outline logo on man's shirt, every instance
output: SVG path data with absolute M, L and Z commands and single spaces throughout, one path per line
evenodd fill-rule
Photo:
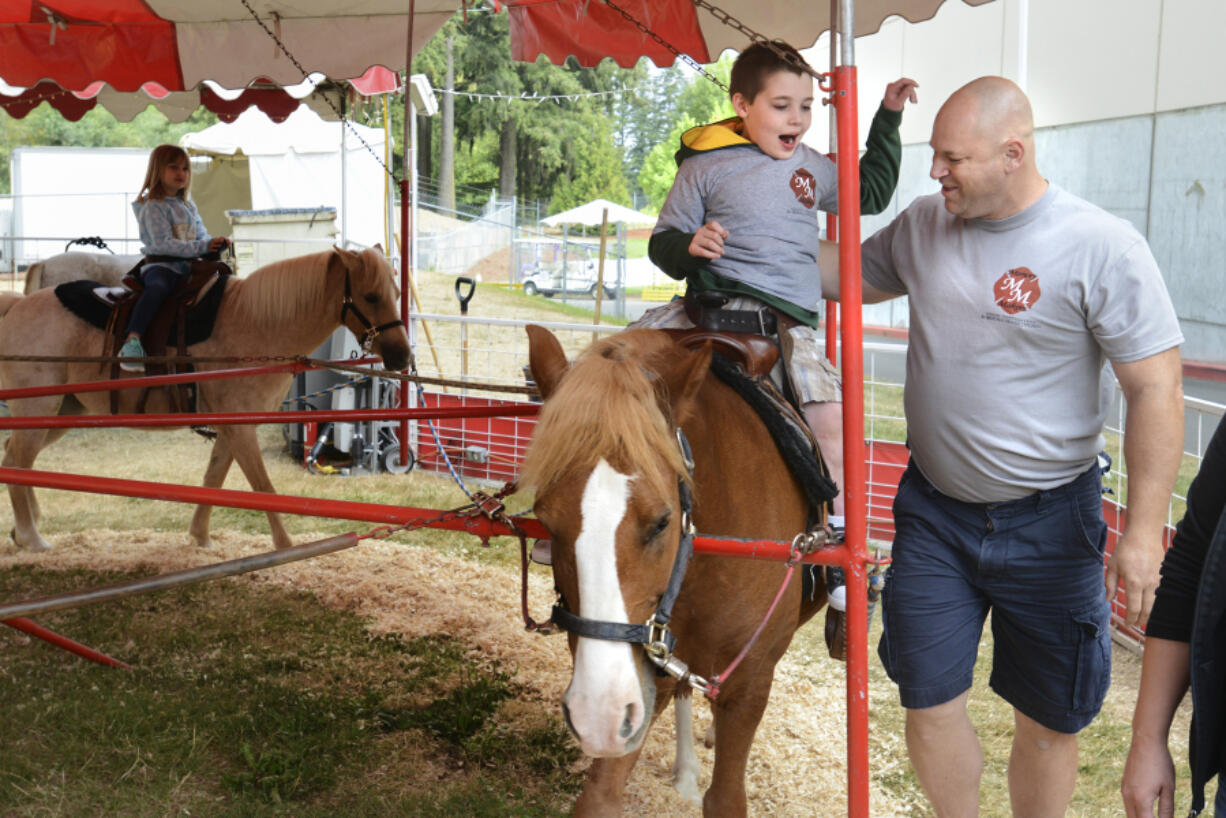
M 817 184 L 814 176 L 807 170 L 799 167 L 792 175 L 789 184 L 797 199 L 801 203 L 807 208 L 812 209 L 816 202 L 816 190 Z
M 1020 267 L 1009 271 L 998 279 L 993 287 L 994 302 L 1006 313 L 1012 315 L 1031 309 L 1042 295 L 1037 276 L 1027 268 Z

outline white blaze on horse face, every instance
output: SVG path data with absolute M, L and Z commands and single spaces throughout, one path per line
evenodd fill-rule
M 642 728 L 647 709 L 634 660 L 632 646 L 626 643 L 580 637 L 577 641 L 572 680 L 564 699 L 571 725 L 585 753 L 591 756 L 621 756 L 633 749 L 642 735 Z M 617 472 L 602 459 L 593 469 L 585 487 L 581 502 L 582 523 L 575 547 L 576 570 L 579 588 L 579 615 L 587 619 L 627 623 L 628 617 L 620 586 L 617 567 L 616 532 L 626 512 L 632 477 Z

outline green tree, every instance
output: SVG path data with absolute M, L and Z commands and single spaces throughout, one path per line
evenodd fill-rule
M 689 80 L 675 95 L 675 105 L 672 110 L 673 121 L 666 137 L 651 148 L 643 159 L 637 181 L 640 188 L 652 206 L 658 208 L 662 206 L 676 174 L 675 154 L 680 145 L 680 137 L 689 128 L 727 118 L 734 115 L 726 90 L 705 77 L 691 73 Z M 707 66 L 707 70 L 727 85 L 733 59 L 727 56 L 714 65 Z M 670 71 L 679 72 L 687 69 L 675 67 Z

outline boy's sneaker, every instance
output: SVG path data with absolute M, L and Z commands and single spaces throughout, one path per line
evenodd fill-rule
M 138 337 L 132 337 L 125 342 L 118 353 L 120 369 L 129 372 L 145 372 L 145 366 L 143 362 L 138 360 L 129 360 L 135 358 L 145 358 L 145 351 Z

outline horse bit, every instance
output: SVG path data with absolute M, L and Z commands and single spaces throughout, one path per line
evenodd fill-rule
M 352 297 L 350 272 L 347 268 L 345 272 L 344 293 L 340 317 L 341 325 L 345 323 L 346 316 L 350 311 L 354 314 L 362 325 L 365 331 L 361 337 L 360 342 L 363 352 L 369 354 L 374 341 L 381 332 L 398 326 L 405 327 L 403 320 L 399 318 L 375 327 L 354 302 Z

